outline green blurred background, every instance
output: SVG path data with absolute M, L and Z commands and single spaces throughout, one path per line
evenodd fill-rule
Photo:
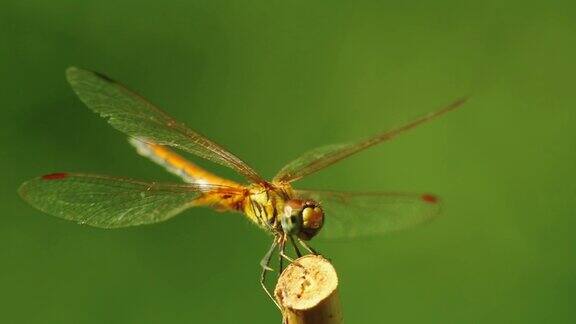
M 573 97 L 576 71 L 576 9 L 572 2 L 488 1 L 477 2 L 275 1 L 4 1 L 0 13 L 0 165 L 4 173 L 0 193 L 2 224 L 0 231 L 0 323 L 279 323 L 279 314 L 258 286 L 259 261 L 269 244 L 269 238 L 237 214 L 222 214 L 207 209 L 191 210 L 164 224 L 111 231 L 90 228 L 47 216 L 26 205 L 15 193 L 19 184 L 29 178 L 54 171 L 81 171 L 155 180 L 177 181 L 170 174 L 135 154 L 123 136 L 90 111 L 78 100 L 64 80 L 64 68 L 73 65 L 101 71 L 127 84 L 193 128 L 223 144 L 269 178 L 286 162 L 314 146 L 358 138 L 403 122 L 469 93 L 473 98 L 461 109 L 382 146 L 376 147 L 295 184 L 301 188 L 428 191 L 438 193 L 445 200 L 444 216 L 428 226 L 381 237 L 315 243 L 332 260 L 340 275 L 342 301 L 346 323 L 574 323 L 576 319 L 575 199 L 576 195 L 576 101 Z M 209 163 L 201 164 L 230 177 L 233 173 Z

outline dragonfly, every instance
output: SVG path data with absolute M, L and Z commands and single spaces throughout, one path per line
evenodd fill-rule
M 298 246 L 311 253 L 318 254 L 308 242 L 317 235 L 333 238 L 380 234 L 407 228 L 433 219 L 440 211 L 440 201 L 437 196 L 427 193 L 379 192 L 349 192 L 294 189 L 292 183 L 372 146 L 384 142 L 457 108 L 465 102 L 465 98 L 459 99 L 442 108 L 403 125 L 354 142 L 324 146 L 311 150 L 285 165 L 270 181 L 265 180 L 248 164 L 218 144 L 188 127 L 125 86 L 102 74 L 71 66 L 66 71 L 66 77 L 72 88 L 86 106 L 104 118 L 116 129 L 126 134 L 138 153 L 163 167 L 183 180 L 179 183 L 147 182 L 128 178 L 91 174 L 58 172 L 44 175 L 23 183 L 18 190 L 21 197 L 32 206 L 45 213 L 82 224 L 108 229 L 156 223 L 165 221 L 192 207 L 210 207 L 216 210 L 240 213 L 273 237 L 272 243 L 261 262 L 260 282 L 266 293 L 278 305 L 265 284 L 267 272 L 274 271 L 270 266 L 272 255 L 278 250 L 281 273 L 283 259 L 294 261 L 285 251 L 286 245 L 291 243 L 298 256 L 302 255 Z M 244 177 L 247 183 L 242 183 L 221 177 L 188 160 L 170 148 L 178 149 L 227 167 Z

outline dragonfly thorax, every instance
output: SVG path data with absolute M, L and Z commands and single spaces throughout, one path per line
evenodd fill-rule
M 295 199 L 287 200 L 284 206 L 284 211 L 281 216 L 281 225 L 284 232 L 290 235 L 295 235 L 304 240 L 309 240 L 317 234 L 322 227 L 324 222 L 324 214 L 322 209 L 318 203 L 310 200 L 306 201 Z
M 285 234 L 298 236 L 300 239 L 309 240 L 317 234 L 324 224 L 324 213 L 318 202 L 311 200 L 302 200 L 294 197 L 294 191 L 288 186 L 283 186 L 267 184 L 252 184 L 249 188 L 249 194 L 247 195 L 243 204 L 243 211 L 246 215 L 250 219 L 264 229 L 276 234 Z
M 273 233 L 277 233 L 282 231 L 280 223 L 280 217 L 283 210 L 285 201 L 289 199 L 288 193 L 273 187 L 259 184 L 253 184 L 248 188 L 249 192 L 244 201 L 242 208 L 245 215 L 260 227 Z

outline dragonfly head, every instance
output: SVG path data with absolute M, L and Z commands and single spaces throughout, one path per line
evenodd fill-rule
M 306 201 L 293 199 L 286 202 L 283 215 L 281 217 L 281 224 L 284 232 L 290 235 L 297 235 L 300 239 L 309 240 L 317 234 L 322 227 L 324 222 L 324 212 L 318 203 L 310 200 Z

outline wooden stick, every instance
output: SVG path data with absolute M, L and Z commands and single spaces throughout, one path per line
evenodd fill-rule
M 275 296 L 279 303 L 283 308 L 283 323 L 288 324 L 337 324 L 342 323 L 342 315 L 338 293 L 338 278 L 335 270 L 328 260 L 320 256 L 312 255 L 306 255 L 296 260 L 284 270 L 279 279 L 275 289 Z

